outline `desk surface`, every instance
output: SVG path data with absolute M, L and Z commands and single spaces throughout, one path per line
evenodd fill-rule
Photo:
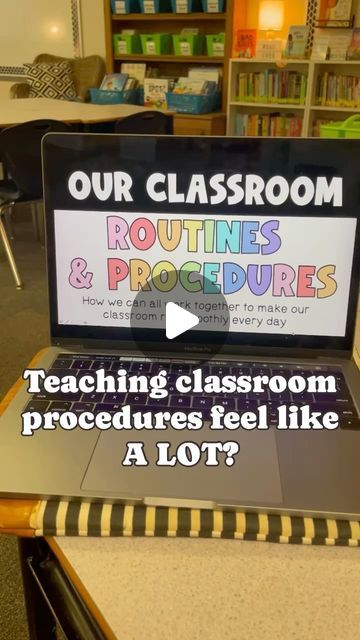
M 360 569 L 358 549 L 305 546 L 291 546 L 258 542 L 206 539 L 120 538 L 103 539 L 85 538 L 56 538 L 56 544 L 71 566 L 117 638 L 128 638 L 132 640 L 182 640 L 187 637 L 196 640 L 241 640 L 265 638 L 271 640 L 348 640 L 359 637 L 360 621 Z
M 87 103 L 81 103 L 43 98 L 9 99 L 0 99 L 0 127 L 3 127 L 37 119 L 54 119 L 64 121 L 70 123 L 75 123 L 79 122 L 88 123 L 111 121 L 131 115 L 148 109 L 140 106 L 123 104 L 107 105 L 98 105 Z

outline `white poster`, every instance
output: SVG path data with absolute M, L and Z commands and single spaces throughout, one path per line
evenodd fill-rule
M 158 286 L 165 289 L 171 302 L 171 290 L 181 281 L 189 305 L 187 309 L 201 318 L 197 330 L 222 330 L 221 309 L 216 308 L 216 297 L 219 292 L 225 297 L 230 317 L 230 331 L 243 333 L 341 336 L 345 334 L 356 225 L 356 219 L 344 218 L 225 215 L 161 214 L 55 210 L 55 225 L 58 314 L 59 324 L 111 327 L 130 327 L 131 315 L 137 312 L 133 304 L 137 294 L 154 277 L 158 277 Z M 159 329 L 161 309 L 156 310 L 153 305 L 141 309 L 143 327 Z M 206 289 L 200 296 L 193 284 L 199 275 L 203 276 Z M 210 314 L 214 320 L 212 324 L 207 321 Z

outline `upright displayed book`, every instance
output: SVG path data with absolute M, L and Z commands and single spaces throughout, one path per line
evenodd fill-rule
M 169 90 L 169 86 L 170 82 L 168 79 L 160 78 L 144 78 L 144 106 L 149 107 L 160 110 L 166 110 L 167 106 L 166 101 L 166 94 Z
M 338 28 L 351 26 L 353 0 L 320 0 L 319 15 L 318 21 L 320 26 L 331 27 L 338 27 Z
M 116 91 L 122 91 L 125 89 L 128 78 L 128 73 L 114 73 L 105 75 L 100 87 L 101 90 Z
M 256 49 L 257 31 L 254 29 L 239 29 L 235 32 L 234 45 L 234 56 L 242 58 L 251 58 L 255 57 L 256 53 Z
M 311 54 L 311 59 L 320 61 L 328 59 L 330 51 L 330 39 L 328 34 L 323 34 L 315 31 L 313 44 Z
M 360 62 L 360 29 L 358 28 L 353 30 L 352 39 L 349 47 L 347 53 L 347 59 L 350 60 L 359 60 Z
M 301 25 L 299 26 L 290 26 L 285 49 L 285 57 L 290 58 L 305 58 L 309 33 L 309 27 L 306 25 Z
M 139 85 L 143 85 L 146 74 L 146 63 L 122 63 L 121 68 L 121 73 L 127 73 L 129 77 L 132 77 L 138 81 Z

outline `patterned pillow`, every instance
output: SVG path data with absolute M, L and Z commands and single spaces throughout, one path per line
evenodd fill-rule
M 29 97 L 40 97 L 64 100 L 75 100 L 77 96 L 72 77 L 72 72 L 70 64 L 66 61 L 51 64 L 45 63 L 27 63 L 23 65 L 26 75 L 26 79 L 30 87 Z

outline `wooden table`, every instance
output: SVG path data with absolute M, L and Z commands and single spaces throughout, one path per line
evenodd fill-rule
M 39 119 L 54 119 L 73 124 L 81 123 L 89 125 L 104 123 L 110 123 L 136 113 L 149 110 L 145 107 L 125 104 L 111 105 L 98 105 L 87 103 L 81 103 L 43 98 L 29 98 L 25 99 L 0 99 L 0 129 L 8 126 L 22 123 L 27 121 Z M 222 113 L 211 113 L 200 116 L 183 114 L 174 114 L 174 134 L 181 135 L 225 135 L 226 123 L 226 116 Z
M 104 122 L 110 122 L 139 112 L 148 111 L 146 107 L 125 104 L 109 105 L 98 105 L 87 103 L 81 103 L 43 98 L 27 98 L 25 99 L 0 99 L 0 128 L 21 123 L 32 120 L 41 119 L 54 119 L 69 123 L 81 123 L 92 124 Z
M 253 638 L 308 640 L 351 640 L 358 637 L 360 625 L 360 571 L 356 549 L 288 545 L 232 540 L 178 538 L 174 539 L 154 538 L 50 538 L 46 540 L 106 637 L 112 640 L 119 638 L 166 640 L 198 639 L 217 640 L 222 637 L 234 640 Z M 0 532 L 25 537 L 34 536 L 29 519 L 39 503 L 34 500 L 2 500 L 0 504 Z M 354 356 L 360 367 L 360 314 L 358 314 Z M 0 405 L 1 414 L 21 384 L 19 379 Z M 39 355 L 28 365 L 34 368 Z

